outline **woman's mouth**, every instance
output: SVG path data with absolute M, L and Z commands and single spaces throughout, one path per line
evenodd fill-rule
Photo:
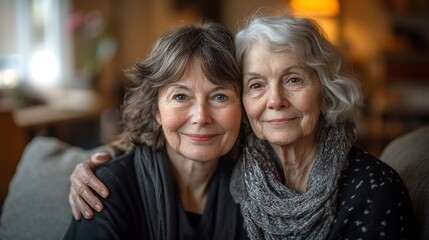
M 186 136 L 190 139 L 195 142 L 206 142 L 210 141 L 219 135 L 217 134 L 183 134 Z
M 271 119 L 264 122 L 266 122 L 271 125 L 278 126 L 286 125 L 291 123 L 292 122 L 298 118 L 278 118 L 276 119 Z

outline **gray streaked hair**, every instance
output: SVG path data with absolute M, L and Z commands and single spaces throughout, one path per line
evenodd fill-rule
M 322 93 L 323 97 L 322 110 L 325 123 L 333 126 L 341 122 L 347 122 L 355 125 L 363 101 L 360 84 L 349 72 L 344 60 L 336 47 L 328 41 L 324 33 L 317 23 L 308 18 L 301 18 L 286 14 L 271 16 L 263 16 L 255 15 L 250 18 L 247 26 L 239 31 L 235 37 L 236 53 L 236 57 L 241 66 L 245 54 L 252 43 L 258 43 L 274 52 L 282 52 L 287 51 L 297 56 L 302 65 L 315 72 L 322 85 Z
M 235 57 L 234 37 L 225 27 L 215 23 L 206 22 L 199 24 L 186 25 L 168 32 L 161 36 L 155 43 L 151 52 L 145 59 L 135 62 L 131 68 L 125 71 L 132 82 L 127 88 L 122 109 L 122 118 L 123 132 L 113 144 L 118 148 L 125 151 L 131 149 L 136 145 L 145 144 L 155 149 L 163 147 L 165 143 L 165 138 L 155 118 L 158 108 L 158 95 L 161 89 L 171 83 L 178 81 L 192 61 L 196 60 L 200 63 L 203 73 L 209 81 L 217 85 L 236 88 L 237 96 L 241 96 L 242 90 L 241 71 Z

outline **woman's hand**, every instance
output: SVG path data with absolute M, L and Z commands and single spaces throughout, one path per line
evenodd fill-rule
M 93 212 L 92 208 L 99 212 L 102 211 L 103 207 L 102 203 L 94 194 L 91 189 L 95 190 L 98 194 L 104 198 L 106 198 L 109 194 L 107 187 L 93 174 L 95 170 L 109 161 L 112 157 L 110 153 L 104 152 L 99 152 L 91 155 L 90 159 L 84 162 L 77 164 L 73 172 L 70 177 L 71 184 L 69 196 L 68 198 L 74 218 L 79 221 L 82 217 L 82 213 L 86 219 L 91 219 L 93 216 Z

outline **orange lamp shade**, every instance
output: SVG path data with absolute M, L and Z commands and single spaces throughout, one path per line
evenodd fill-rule
M 290 0 L 290 1 L 289 5 L 292 10 L 302 13 L 310 15 L 319 16 L 334 16 L 338 15 L 339 11 L 339 4 L 337 0 Z

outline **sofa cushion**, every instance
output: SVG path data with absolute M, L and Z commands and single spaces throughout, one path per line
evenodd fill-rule
M 0 240 L 12 239 L 16 240 L 23 239 L 62 239 L 65 232 L 72 218 L 71 210 L 68 204 L 68 196 L 70 184 L 69 177 L 76 164 L 87 159 L 90 153 L 80 148 L 70 146 L 54 138 L 42 137 L 36 137 L 27 145 L 15 174 L 9 186 L 8 195 L 4 203 L 0 220 Z
M 399 173 L 408 189 L 412 202 L 417 222 L 417 226 L 419 230 L 419 239 L 429 239 L 429 156 L 429 126 L 427 126 L 416 130 L 398 138 L 391 142 L 383 151 L 379 158 L 394 168 Z

